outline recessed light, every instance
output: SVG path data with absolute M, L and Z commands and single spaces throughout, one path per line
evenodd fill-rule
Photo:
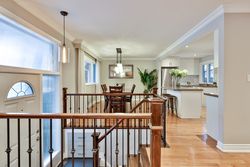
M 188 48 L 189 46 L 190 45 L 185 45 L 185 48 Z

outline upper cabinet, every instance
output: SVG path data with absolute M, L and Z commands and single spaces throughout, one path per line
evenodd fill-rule
M 199 59 L 191 58 L 181 58 L 179 62 L 180 65 L 179 66 L 180 69 L 186 69 L 188 71 L 188 75 L 199 75 Z

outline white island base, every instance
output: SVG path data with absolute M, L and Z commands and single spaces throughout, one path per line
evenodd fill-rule
M 202 102 L 202 93 L 203 89 L 195 88 L 179 88 L 175 89 L 167 90 L 167 93 L 173 95 L 177 97 L 177 111 L 178 117 L 183 118 L 200 118 L 201 114 Z

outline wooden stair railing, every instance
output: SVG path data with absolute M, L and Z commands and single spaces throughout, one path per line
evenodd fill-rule
M 165 116 L 166 118 L 166 113 L 165 109 L 166 99 L 163 98 L 155 94 L 136 94 L 148 98 L 146 98 L 142 100 L 133 107 L 129 112 L 130 113 L 136 112 L 136 110 L 141 107 L 143 103 L 149 103 L 150 105 L 150 111 L 148 112 L 152 113 L 151 118 L 151 127 L 150 125 L 151 133 L 151 141 L 150 145 L 151 155 L 150 159 L 151 165 L 149 166 L 155 167 L 159 167 L 160 165 L 160 154 L 161 142 L 162 140 L 165 147 L 166 145 L 166 123 Z M 100 142 L 104 139 L 106 140 L 106 137 L 113 131 L 118 128 L 118 126 L 122 123 L 123 123 L 124 118 L 119 118 L 116 123 L 115 123 L 102 135 L 101 135 L 97 133 L 93 133 L 92 137 L 95 142 L 93 145 L 94 150 L 93 153 L 95 167 L 100 165 L 99 164 L 99 154 L 98 150 L 99 146 L 98 146 Z M 62 92 L 64 93 L 63 97 L 63 100 L 66 101 L 62 104 L 66 108 L 62 111 L 67 112 L 67 103 L 67 97 L 74 99 L 73 97 L 82 96 L 90 96 L 92 100 L 94 96 L 103 96 L 108 94 L 69 94 L 68 94 L 66 90 Z M 140 148 L 137 153 L 140 154 Z M 138 113 L 136 114 L 140 115 L 143 113 Z M 108 96 L 113 96 L 109 93 Z M 125 95 L 122 93 L 120 93 L 120 95 Z M 128 94 L 127 92 L 126 95 Z
M 16 152 L 11 150 L 14 149 L 10 144 L 13 138 L 12 134 L 17 134 L 17 151 L 18 155 L 17 159 L 19 163 L 23 161 L 21 153 L 21 149 L 27 149 L 26 147 L 20 145 L 20 140 L 23 141 L 26 136 L 20 135 L 26 131 L 28 131 L 28 150 L 27 152 L 22 150 L 22 152 L 26 152 L 28 156 L 28 160 L 23 167 L 30 166 L 36 166 L 32 160 L 33 154 L 37 154 L 31 147 L 32 140 L 31 135 L 31 130 L 35 127 L 32 127 L 33 123 L 38 122 L 39 126 L 39 147 L 38 151 L 39 155 L 39 167 L 43 167 L 43 161 L 42 157 L 43 149 L 42 145 L 43 139 L 43 134 L 41 129 L 43 120 L 49 120 L 49 128 L 48 130 L 50 134 L 48 137 L 50 142 L 48 146 L 49 148 L 49 166 L 52 167 L 56 165 L 52 156 L 54 152 L 53 145 L 53 136 L 54 130 L 52 124 L 53 121 L 57 119 L 61 120 L 61 124 L 65 120 L 69 119 L 73 121 L 79 119 L 85 120 L 90 119 L 123 119 L 150 119 L 152 114 L 148 113 L 135 114 L 131 113 L 114 113 L 110 114 L 104 113 L 99 113 L 77 114 L 56 114 L 44 113 L 40 114 L 18 113 L 6 113 L 0 112 L 1 125 L 6 122 L 2 120 L 6 120 L 7 129 L 1 133 L 7 133 L 0 137 L 6 137 L 6 147 L 5 151 L 6 155 L 6 166 L 11 166 L 12 161 L 11 160 L 12 154 Z M 74 139 L 75 135 L 74 130 L 74 126 L 72 126 L 72 136 L 71 134 L 72 140 L 72 147 L 71 151 L 72 167 L 74 167 L 75 152 Z M 99 157 L 97 156 L 99 151 L 98 145 L 93 145 L 93 154 L 97 157 L 95 160 L 95 166 L 98 166 L 98 161 Z M 60 152 L 61 152 L 60 166 L 62 166 L 64 159 L 69 157 L 64 157 L 64 145 L 62 144 Z M 27 123 L 19 120 L 27 120 L 28 124 L 27 129 L 20 129 L 20 124 Z M 94 140 L 93 144 L 97 143 L 99 134 L 98 131 L 92 135 Z M 10 123 L 13 121 L 17 121 L 17 132 L 14 132 L 13 125 Z M 61 127 L 61 143 L 64 143 L 64 134 L 63 127 Z M 0 155 L 4 155 L 4 150 L 1 149 L 2 153 Z M 4 158 L 5 157 L 0 157 L 3 161 Z M 87 157 L 81 157 L 84 159 Z

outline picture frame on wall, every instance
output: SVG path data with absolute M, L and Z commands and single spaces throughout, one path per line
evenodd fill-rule
M 121 78 L 124 79 L 129 79 L 133 78 L 133 65 L 129 64 L 130 65 L 123 65 L 123 72 L 121 73 L 117 72 L 117 65 L 115 64 L 110 64 L 109 67 L 109 78 L 112 79 L 112 78 L 115 79 Z

